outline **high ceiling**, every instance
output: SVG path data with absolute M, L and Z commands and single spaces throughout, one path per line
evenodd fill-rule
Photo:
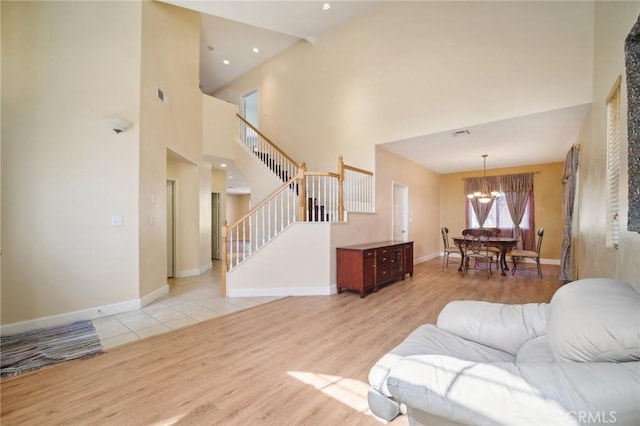
M 202 92 L 211 94 L 224 85 L 298 42 L 314 42 L 337 26 L 379 4 L 380 0 L 368 1 L 197 1 L 163 0 L 162 1 L 201 12 L 201 62 L 200 75 Z M 412 160 L 438 173 L 448 173 L 482 169 L 482 154 L 487 154 L 487 169 L 563 161 L 567 151 L 576 140 L 589 108 L 589 103 L 562 109 L 490 123 L 479 124 L 434 134 L 422 135 L 407 139 L 388 142 L 380 145 L 385 149 Z M 233 163 L 226 160 L 228 173 L 234 176 L 232 192 L 247 192 L 248 188 L 240 173 L 234 169 Z M 325 2 L 332 7 L 328 10 L 322 10 Z M 219 161 L 212 159 L 217 169 Z
M 205 93 L 212 93 L 229 82 L 301 40 L 313 43 L 327 32 L 378 3 L 378 0 L 358 1 L 213 1 L 163 0 L 161 1 L 201 12 L 201 90 Z M 324 4 L 330 4 L 330 9 L 323 8 Z M 230 61 L 225 65 L 224 60 Z M 252 50 L 258 48 L 257 53 Z

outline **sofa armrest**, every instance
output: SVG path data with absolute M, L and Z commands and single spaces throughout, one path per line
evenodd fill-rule
M 522 377 L 513 363 L 477 363 L 440 355 L 418 355 L 404 358 L 396 363 L 392 369 L 387 380 L 389 390 L 395 399 L 408 407 L 465 424 L 490 425 L 504 424 L 575 425 L 575 419 L 558 403 L 545 397 L 539 390 L 533 387 Z
M 462 300 L 448 303 L 440 313 L 437 322 L 437 327 L 468 340 L 474 341 L 505 352 L 515 355 L 524 342 L 531 339 L 545 334 L 548 304 L 544 303 L 514 304 L 507 304 Z

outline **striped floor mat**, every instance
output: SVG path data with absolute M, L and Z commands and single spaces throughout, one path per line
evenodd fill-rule
M 68 325 L 48 328 L 12 335 L 0 336 L 0 377 L 6 377 L 40 368 L 44 366 L 77 358 L 86 357 L 102 352 L 102 346 L 91 321 L 80 321 Z

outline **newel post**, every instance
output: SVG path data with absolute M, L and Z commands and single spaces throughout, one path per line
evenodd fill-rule
M 227 288 L 226 281 L 228 269 L 228 252 L 227 254 L 228 246 L 228 225 L 225 219 L 221 228 L 222 244 L 222 253 L 221 276 L 221 296 L 226 298 L 227 292 Z
M 338 178 L 338 221 L 344 221 L 344 195 L 343 191 L 344 173 L 344 164 L 343 157 L 339 155 L 338 164 L 338 173 L 339 177 Z
M 297 180 L 299 192 L 299 202 L 298 221 L 305 222 L 307 217 L 307 211 L 306 188 L 305 178 L 307 169 L 305 163 L 301 163 L 298 167 L 298 176 Z

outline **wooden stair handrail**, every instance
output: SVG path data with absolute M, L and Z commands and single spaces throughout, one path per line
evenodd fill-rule
M 246 219 L 270 201 L 274 197 L 280 192 L 287 187 L 291 185 L 297 180 L 298 180 L 301 174 L 297 174 L 288 181 L 284 183 L 263 200 L 254 207 L 247 213 L 230 226 L 225 225 L 228 229 L 232 229 L 239 225 Z
M 279 153 L 289 161 L 299 167 L 301 164 L 293 159 L 267 137 L 256 128 L 243 117 L 238 113 L 235 115 L 248 126 L 253 130 Z
M 373 176 L 373 172 L 372 172 L 362 169 L 352 166 L 345 164 L 344 165 L 344 169 L 347 169 L 356 172 L 364 174 L 371 176 Z
M 305 176 L 322 176 L 339 178 L 341 176 L 337 173 L 331 172 L 311 172 L 305 171 Z

